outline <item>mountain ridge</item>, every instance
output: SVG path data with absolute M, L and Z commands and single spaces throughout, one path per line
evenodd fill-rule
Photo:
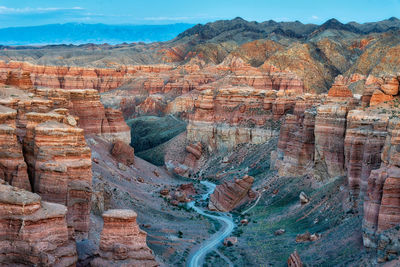
M 185 39 L 193 39 L 198 42 L 217 42 L 234 41 L 242 43 L 252 40 L 274 38 L 292 38 L 300 40 L 307 40 L 314 38 L 326 31 L 338 31 L 344 33 L 363 35 L 374 33 L 381 33 L 393 30 L 400 30 L 400 20 L 394 17 L 376 22 L 357 23 L 353 21 L 345 24 L 334 18 L 328 20 L 321 24 L 303 23 L 299 21 L 279 22 L 268 20 L 263 22 L 249 21 L 239 17 L 229 20 L 219 20 L 203 24 L 190 24 L 182 23 L 159 25 L 128 25 L 89 24 L 81 23 L 49 24 L 45 25 L 24 27 L 9 27 L 0 29 L 0 45 L 6 46 L 65 45 L 106 44 L 116 45 L 124 43 L 143 42 L 148 43 L 155 42 L 178 41 Z

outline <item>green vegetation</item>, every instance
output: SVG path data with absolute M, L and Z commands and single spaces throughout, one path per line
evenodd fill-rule
M 138 118 L 132 119 L 127 121 L 128 126 L 131 128 L 131 144 L 135 149 L 135 154 L 140 157 L 158 166 L 164 165 L 164 151 L 162 144 L 168 141 L 186 130 L 186 123 L 171 116 L 160 117 L 152 116 L 143 116 Z

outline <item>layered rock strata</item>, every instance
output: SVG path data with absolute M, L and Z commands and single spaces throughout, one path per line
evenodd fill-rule
M 42 196 L 43 199 L 49 201 L 66 205 L 68 209 L 67 218 L 68 225 L 73 227 L 75 231 L 79 232 L 85 235 L 89 229 L 89 221 L 92 179 L 91 164 L 91 152 L 85 141 L 83 129 L 74 127 L 54 121 L 47 121 L 37 125 L 34 130 L 33 148 L 34 148 L 32 161 L 29 162 L 33 168 L 32 173 L 34 172 L 34 191 Z
M 292 253 L 287 261 L 287 263 L 288 267 L 303 267 L 303 264 L 299 255 L 297 251 L 296 251 Z
M 99 252 L 100 256 L 91 262 L 91 266 L 144 266 L 149 267 L 158 266 L 158 264 L 155 260 L 152 252 L 148 247 L 146 243 L 146 233 L 139 228 L 136 221 L 137 215 L 133 210 L 107 210 L 103 215 L 104 224 L 101 236 Z
M 315 141 L 314 132 L 316 112 L 316 106 L 321 102 L 319 98 L 310 97 L 302 100 L 299 99 L 296 103 L 294 110 L 294 114 L 290 114 L 286 115 L 285 120 L 280 130 L 278 145 L 277 150 L 272 153 L 273 163 L 271 167 L 278 170 L 279 175 L 284 176 L 295 176 L 302 175 L 311 171 L 314 163 L 314 159 Z
M 86 134 L 95 134 L 102 135 L 110 140 L 119 139 L 123 140 L 127 143 L 130 143 L 130 131 L 123 118 L 121 111 L 110 108 L 104 108 L 103 104 L 100 101 L 100 95 L 96 90 L 90 89 L 77 89 L 73 90 L 51 89 L 37 89 L 36 91 L 37 95 L 47 98 L 53 102 L 54 108 L 65 108 L 69 110 L 71 114 L 78 118 L 78 126 L 84 129 Z
M 105 115 L 107 119 L 110 128 L 110 132 L 108 135 L 108 140 L 112 142 L 115 141 L 120 140 L 124 142 L 125 144 L 129 145 L 131 142 L 131 129 L 126 123 L 124 119 L 121 111 L 114 109 L 110 108 L 106 108 L 105 111 Z M 103 135 L 105 135 L 104 132 Z
M 186 154 L 184 158 L 183 162 L 173 169 L 174 172 L 179 175 L 184 176 L 190 176 L 198 166 L 198 162 L 202 156 L 203 148 L 202 144 L 199 142 L 196 143 L 187 145 L 185 149 Z
M 30 191 L 31 187 L 27 171 L 27 166 L 24 160 L 22 149 L 22 146 L 17 137 L 16 120 L 17 112 L 14 110 L 0 105 L 0 179 L 4 180 L 10 184 L 10 185 Z
M 254 180 L 254 178 L 250 176 L 246 175 L 241 179 L 236 179 L 232 182 L 224 182 L 223 184 L 216 186 L 215 190 L 210 196 L 208 207 L 211 210 L 226 212 L 230 211 L 249 200 L 255 198 L 256 194 L 251 190 Z
M 286 97 L 278 98 L 275 91 L 257 90 L 251 87 L 244 87 L 231 87 L 214 90 L 208 89 L 203 91 L 195 101 L 195 106 L 194 113 L 189 116 L 189 124 L 187 128 L 187 139 L 191 142 L 201 142 L 208 145 L 209 151 L 222 150 L 229 150 L 242 143 L 261 144 L 278 135 L 279 129 L 279 124 L 276 120 L 294 107 L 295 99 Z
M 109 108 L 105 109 L 103 105 L 100 101 L 100 96 L 96 90 L 69 90 L 69 100 L 71 104 L 71 110 L 73 114 L 79 117 L 78 127 L 85 129 L 85 134 L 95 134 L 100 135 L 112 142 L 118 139 L 123 141 L 128 144 L 131 142 L 130 129 L 124 121 L 121 111 L 116 110 Z
M 67 208 L 62 205 L 41 201 L 40 196 L 8 185 L 0 185 L 0 265 L 5 266 L 75 266 L 77 259 L 75 243 L 69 239 L 66 218 Z
M 12 184 L 18 184 L 28 190 L 32 185 L 32 190 L 42 196 L 43 200 L 59 203 L 68 207 L 67 220 L 68 226 L 73 228 L 80 237 L 85 237 L 88 233 L 91 192 L 91 165 L 90 150 L 87 146 L 84 137 L 84 130 L 76 127 L 76 121 L 69 113 L 67 109 L 59 108 L 47 113 L 52 106 L 52 100 L 40 99 L 35 98 L 27 100 L 22 98 L 4 99 L 2 103 L 17 108 L 17 114 L 4 129 L 9 142 L 6 148 L 12 151 L 4 150 L 3 155 L 9 157 L 13 156 L 15 160 L 4 159 L 8 166 L 5 172 L 5 180 Z M 29 175 L 30 184 L 25 181 Z M 22 141 L 22 149 L 19 145 Z M 14 165 L 18 168 L 12 169 Z M 12 127 L 16 125 L 16 130 Z
M 378 249 L 381 261 L 386 261 L 390 255 L 399 255 L 400 250 L 390 246 L 396 244 L 398 237 L 398 231 L 395 227 L 400 224 L 400 193 L 399 189 L 400 175 L 400 154 L 398 150 L 400 143 L 400 120 L 397 118 L 389 121 L 388 132 L 381 157 L 382 163 L 380 168 L 372 171 L 368 180 L 368 187 L 365 199 L 364 206 L 363 234 L 364 246 L 371 248 Z
M 389 120 L 389 114 L 379 112 L 379 110 L 372 110 L 370 109 L 365 111 L 361 110 L 352 110 L 348 113 L 347 120 L 346 134 L 344 142 L 346 165 L 345 163 L 350 190 L 355 201 L 358 199 L 363 200 L 367 187 L 367 181 L 371 171 L 380 167 L 381 161 L 381 154 L 387 133 L 387 127 Z
M 163 65 L 149 66 L 139 66 L 121 67 L 117 69 L 84 68 L 78 67 L 50 66 L 35 65 L 25 62 L 21 62 L 11 61 L 8 63 L 0 60 L 0 82 L 13 85 L 30 85 L 54 88 L 69 89 L 95 89 L 102 92 L 117 88 L 130 80 L 136 72 L 153 73 L 157 73 L 162 71 L 171 70 L 170 66 Z M 19 82 L 12 82 L 15 80 Z
M 323 168 L 329 177 L 345 176 L 344 138 L 345 140 L 346 124 L 346 119 L 348 112 L 356 106 L 355 98 L 339 98 L 328 99 L 327 103 L 317 108 L 317 114 L 315 120 L 315 128 L 314 132 L 315 136 L 315 164 L 322 166 L 319 168 Z

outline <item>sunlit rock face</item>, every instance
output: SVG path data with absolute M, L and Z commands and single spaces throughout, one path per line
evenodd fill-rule
M 46 121 L 35 126 L 33 131 L 34 137 L 32 141 L 33 155 L 29 158 L 28 165 L 33 176 L 34 191 L 41 195 L 44 200 L 66 205 L 68 209 L 67 218 L 68 225 L 71 225 L 76 231 L 86 235 L 89 230 L 89 222 L 91 191 L 92 184 L 91 159 L 91 152 L 84 138 L 84 130 L 61 123 L 53 121 Z

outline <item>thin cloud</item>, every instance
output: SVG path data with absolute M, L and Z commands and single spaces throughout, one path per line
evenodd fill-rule
M 319 17 L 315 15 L 312 15 L 311 18 L 315 20 L 319 19 Z
M 84 10 L 84 8 L 80 7 L 62 8 L 50 7 L 42 8 L 44 7 L 32 8 L 29 7 L 25 8 L 11 8 L 4 6 L 0 6 L 0 14 L 27 14 L 44 13 L 62 11 Z

